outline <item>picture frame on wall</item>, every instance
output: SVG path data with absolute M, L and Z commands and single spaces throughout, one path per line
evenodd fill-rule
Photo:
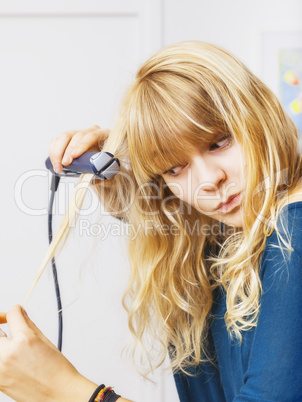
M 263 78 L 266 84 L 272 89 L 279 99 L 286 111 L 292 119 L 297 127 L 300 140 L 300 148 L 302 144 L 302 54 L 302 31 L 297 32 L 264 32 L 262 39 L 262 63 Z

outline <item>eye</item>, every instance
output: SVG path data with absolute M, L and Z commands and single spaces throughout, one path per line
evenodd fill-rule
M 213 143 L 210 145 L 210 149 L 211 151 L 214 150 L 227 148 L 231 143 L 232 139 L 232 135 L 230 134 L 226 134 L 220 138 L 218 142 Z M 179 175 L 181 173 L 182 169 L 185 165 L 178 165 L 164 172 L 163 175 L 168 174 L 166 175 L 171 176 L 175 177 Z M 175 169 L 179 169 L 179 168 L 181 169 L 175 172 Z
M 181 169 L 177 172 L 174 171 L 175 169 L 180 168 L 183 166 L 178 166 L 180 165 L 176 166 L 164 172 L 163 175 L 167 174 L 167 175 L 175 177 L 179 175 L 181 173 L 182 169 Z
M 211 150 L 215 149 L 219 149 L 227 147 L 231 142 L 231 134 L 226 134 L 228 135 L 224 135 L 218 142 L 211 144 L 210 149 Z M 224 143 L 221 145 L 217 145 L 221 143 Z M 226 141 L 227 140 L 229 141 Z

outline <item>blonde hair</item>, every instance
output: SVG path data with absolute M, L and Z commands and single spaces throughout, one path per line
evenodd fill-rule
M 298 186 L 302 171 L 301 155 L 298 150 L 298 136 L 296 127 L 270 89 L 262 82 L 241 62 L 224 49 L 212 44 L 195 41 L 189 41 L 166 47 L 153 56 L 139 69 L 134 83 L 128 88 L 117 120 L 102 150 L 112 152 L 121 162 L 121 172 L 109 182 L 94 182 L 93 187 L 106 209 L 114 215 L 123 217 L 130 229 L 129 252 L 132 271 L 130 283 L 122 302 L 128 313 L 128 323 L 134 339 L 133 355 L 138 345 L 145 351 L 147 339 L 156 340 L 161 344 L 158 362 L 151 365 L 158 367 L 165 358 L 167 349 L 171 344 L 171 365 L 173 369 L 186 371 L 190 364 L 196 365 L 211 359 L 208 352 L 207 335 L 210 325 L 214 289 L 222 285 L 226 291 L 227 312 L 225 318 L 227 330 L 241 342 L 241 331 L 246 331 L 257 325 L 261 287 L 259 272 L 261 258 L 267 239 L 274 228 L 280 236 L 276 223 L 282 208 Z M 161 175 L 167 166 L 175 166 L 184 160 L 196 145 L 212 142 L 213 134 L 228 132 L 242 147 L 245 156 L 247 177 L 243 203 L 243 228 L 229 228 L 228 234 L 200 234 L 195 232 L 196 224 L 214 226 L 214 220 L 177 198 L 166 185 Z M 66 221 L 59 229 L 60 234 L 54 238 L 40 271 L 46 266 L 67 228 Z M 177 234 L 167 236 L 163 228 L 169 229 L 177 228 Z M 66 214 L 72 217 L 75 213 L 74 203 Z M 282 241 L 287 249 L 292 250 L 288 239 Z M 92 184 L 90 175 L 87 184 Z

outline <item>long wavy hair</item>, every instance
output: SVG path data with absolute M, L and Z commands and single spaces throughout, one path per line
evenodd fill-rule
M 92 175 L 83 175 L 80 179 L 84 190 L 75 196 L 63 222 L 43 262 L 37 279 L 68 232 L 68 223 L 74 216 L 88 186 L 92 185 L 99 198 L 109 212 L 122 218 L 129 227 L 129 252 L 131 267 L 131 279 L 123 300 L 134 342 L 133 355 L 139 346 L 148 354 L 150 350 L 149 340 L 157 340 L 158 361 L 149 360 L 153 368 L 159 366 L 165 358 L 168 346 L 172 344 L 171 365 L 173 369 L 187 371 L 188 366 L 211 360 L 208 352 L 207 335 L 210 325 L 214 289 L 222 285 L 226 291 L 227 312 L 224 319 L 230 335 L 242 342 L 242 332 L 256 326 L 262 288 L 259 273 L 261 258 L 268 237 L 275 229 L 281 239 L 276 223 L 281 210 L 298 187 L 302 172 L 301 155 L 298 148 L 298 134 L 295 126 L 272 91 L 240 61 L 224 49 L 209 43 L 190 41 L 169 46 L 161 50 L 141 66 L 134 81 L 127 91 L 114 127 L 104 145 L 103 150 L 111 152 L 121 161 L 121 171 L 110 181 L 93 181 Z M 202 232 L 203 227 L 212 227 L 217 222 L 176 197 L 166 184 L 161 174 L 167 167 L 179 165 L 194 147 L 212 142 L 218 132 L 228 132 L 243 149 L 247 172 L 242 210 L 243 224 L 242 228 L 229 227 L 227 232 Z M 289 237 L 281 240 L 285 248 L 292 251 Z

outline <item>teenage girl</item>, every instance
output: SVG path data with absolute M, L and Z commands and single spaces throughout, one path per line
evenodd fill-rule
M 136 235 L 129 242 L 132 276 L 124 301 L 135 346 L 143 344 L 147 336 L 157 341 L 161 347 L 155 367 L 160 365 L 168 351 L 180 400 L 190 402 L 247 401 L 302 401 L 302 194 L 301 187 L 302 165 L 297 129 L 274 94 L 240 61 L 220 47 L 207 43 L 192 41 L 166 47 L 149 59 L 138 71 L 135 81 L 128 89 L 115 125 L 110 132 L 93 125 L 90 129 L 63 133 L 52 141 L 49 153 L 51 160 L 57 171 L 87 150 L 110 151 L 120 161 L 121 170 L 112 180 L 89 182 L 112 215 L 123 220 Z M 107 386 L 95 384 L 82 376 L 30 320 L 21 306 L 17 305 L 1 315 L 1 320 L 8 323 L 13 339 L 8 339 L 4 333 L 0 340 L 0 390 L 18 401 L 126 401 Z

